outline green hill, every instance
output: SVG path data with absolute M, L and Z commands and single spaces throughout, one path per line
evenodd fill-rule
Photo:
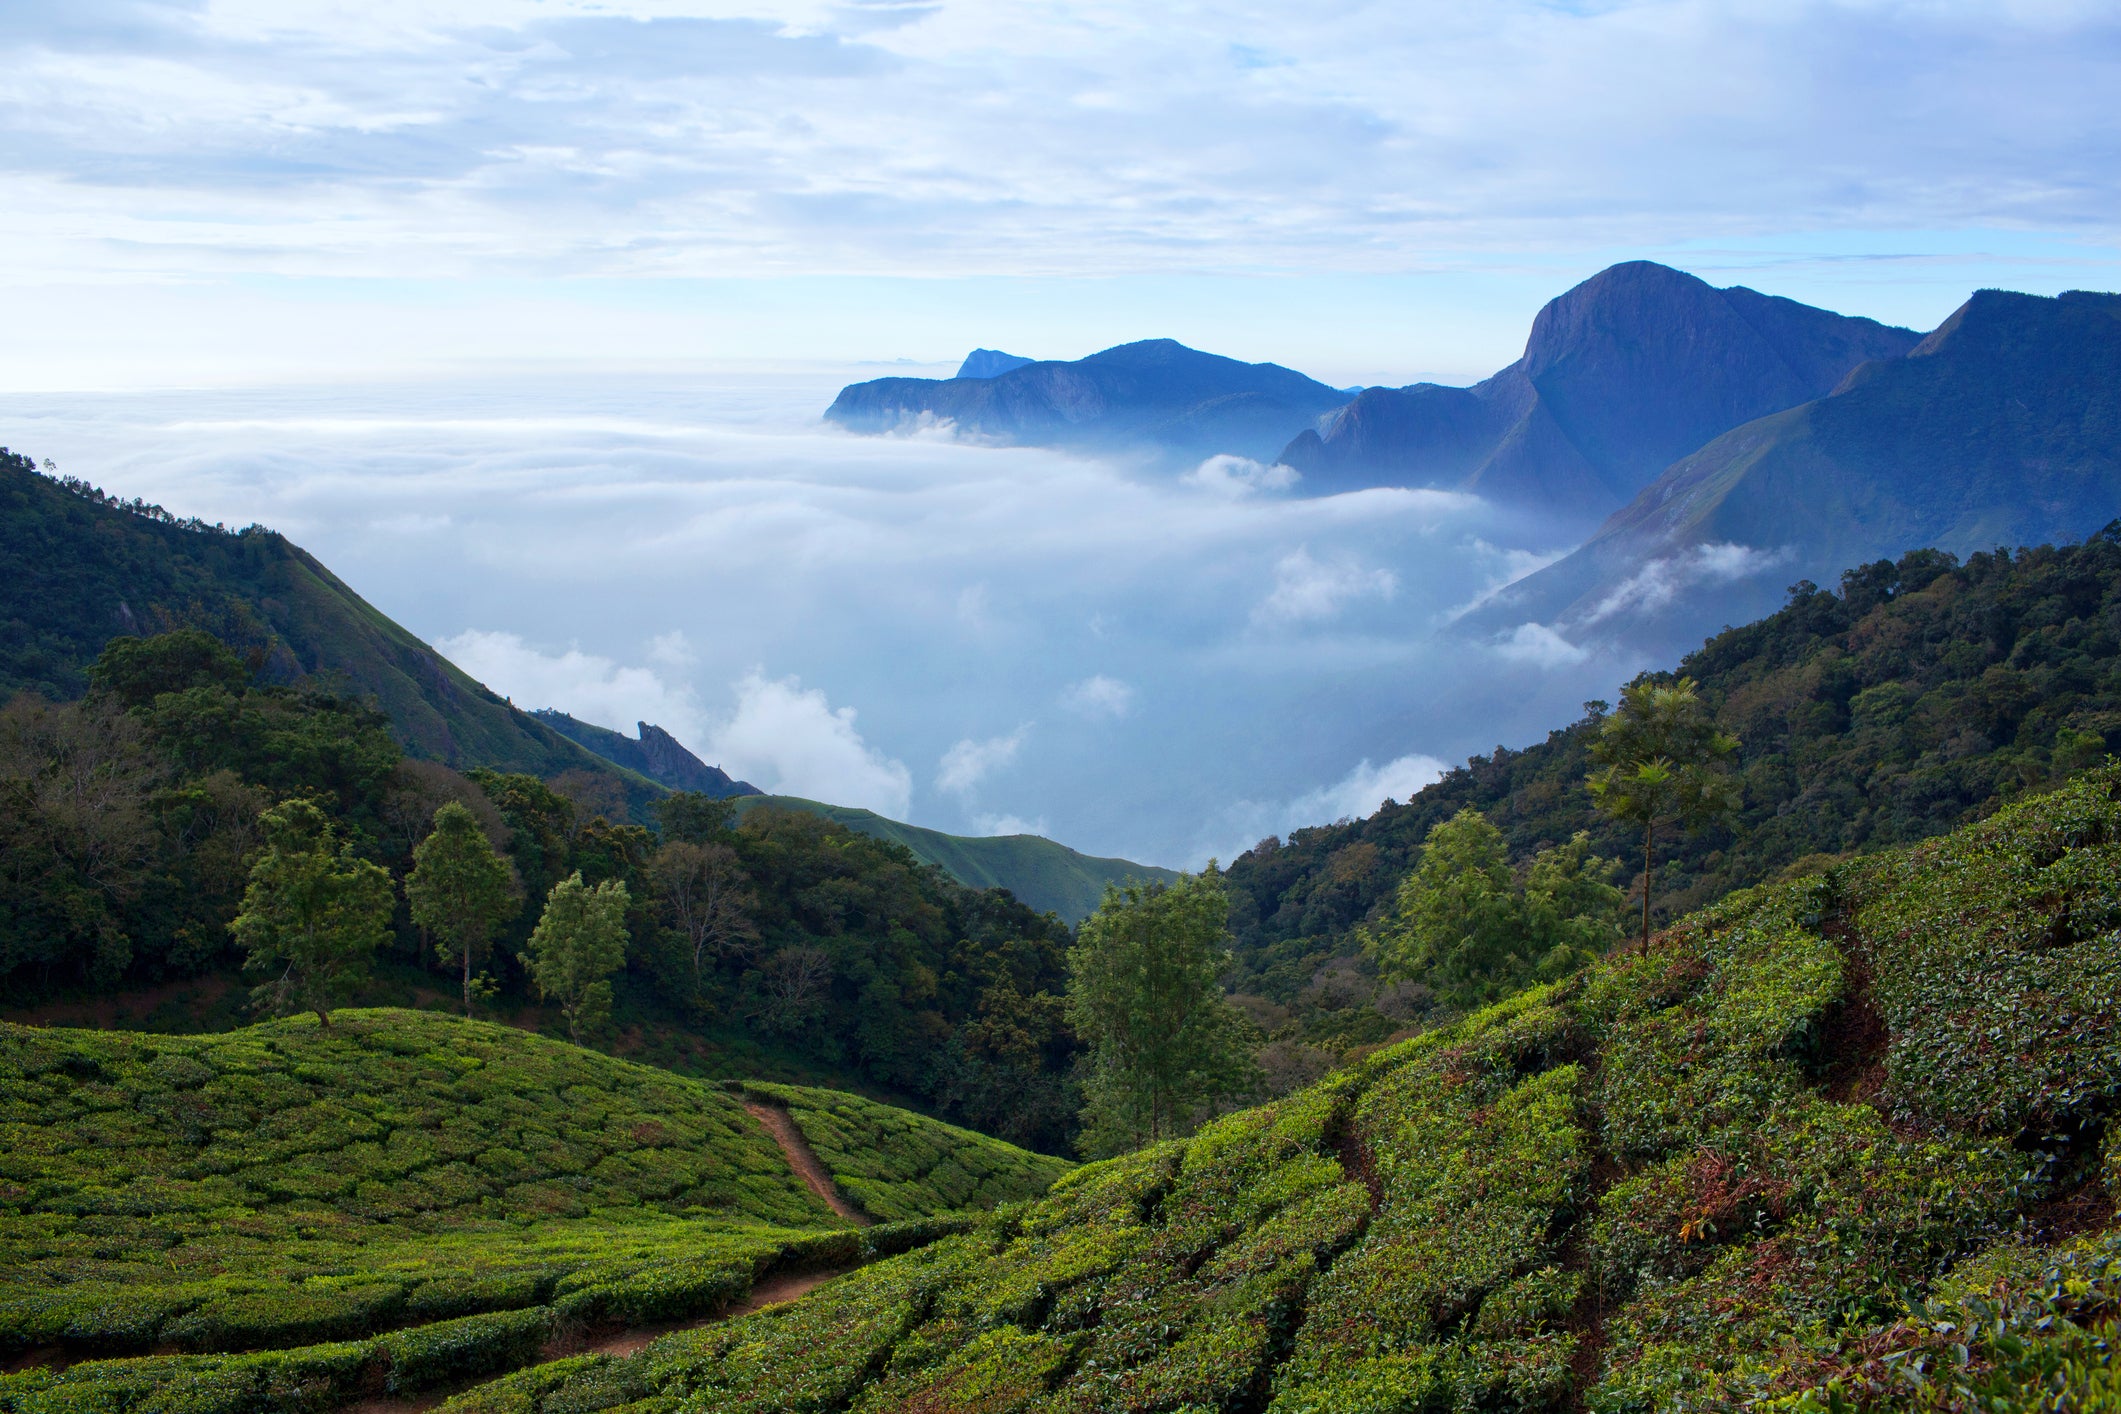
M 1743 803 L 1731 826 L 1661 841 L 1655 895 L 1666 919 L 1820 857 L 1832 860 L 1934 837 L 2121 749 L 2121 528 L 2076 545 L 1976 554 L 1963 563 L 1932 551 L 1852 569 L 1832 594 L 1803 583 L 1775 615 L 1720 634 L 1678 663 L 1677 672 L 1694 678 L 1722 728 L 1738 736 Z M 1639 836 L 1596 815 L 1584 783 L 1600 718 L 1590 715 L 1526 748 L 1476 756 L 1429 787 L 1358 822 L 1302 829 L 1242 854 L 1228 868 L 1240 965 L 1236 986 L 1296 1010 L 1293 1024 L 1322 1046 L 1377 1042 L 1407 1022 L 1360 1005 L 1333 1008 L 1349 978 L 1320 968 L 1357 950 L 1353 929 L 1388 905 L 1430 828 L 1468 806 L 1483 811 L 1504 833 L 1518 860 L 1587 828 L 1599 856 L 1639 858 Z
M 169 1349 L 213 1357 L 342 1341 L 429 1358 L 468 1340 L 493 1369 L 532 1358 L 558 1328 L 686 1319 L 740 1299 L 758 1276 L 782 1267 L 849 1263 L 925 1239 L 950 1226 L 952 1212 L 1035 1195 L 1068 1166 L 938 1122 L 832 1092 L 799 1091 L 797 1112 L 849 1113 L 933 1161 L 919 1168 L 871 1165 L 857 1174 L 861 1197 L 898 1224 L 857 1233 L 804 1184 L 768 1134 L 726 1090 L 497 1025 L 416 1012 L 341 1010 L 328 1030 L 305 1018 L 206 1037 L 0 1027 L 0 1360 L 40 1363 Z M 138 1360 L 76 1366 L 62 1401 L 160 1379 L 221 1369 L 211 1358 L 201 1367 Z M 41 1376 L 0 1378 L 0 1410 L 47 1408 Z M 321 1356 L 313 1349 L 243 1369 L 285 1370 Z M 978 1189 L 938 1181 L 947 1173 L 979 1173 Z
M 480 766 L 546 777 L 576 770 L 611 777 L 636 805 L 662 793 L 656 785 L 573 743 L 498 697 L 359 597 L 317 560 L 275 532 L 254 525 L 239 532 L 173 517 L 158 507 L 112 498 L 80 482 L 40 476 L 28 458 L 0 450 L 0 702 L 25 689 L 56 701 L 78 697 L 87 687 L 86 669 L 114 636 L 201 627 L 248 656 L 253 668 L 274 681 L 314 680 L 375 699 L 408 755 L 456 766 Z
M 809 1300 L 657 1342 L 630 1359 L 593 1357 L 516 1376 L 454 1400 L 451 1414 L 590 1414 L 601 1409 L 755 1411 L 1347 1411 L 1929 1408 L 1988 1412 L 2110 1408 L 2121 1387 L 2109 1360 L 2121 1310 L 2121 1146 L 2109 1126 L 2121 1088 L 2121 767 L 2110 767 L 1940 841 L 1728 899 L 1669 930 L 1647 956 L 1631 952 L 1389 1049 L 1275 1104 L 1227 1116 L 1195 1137 L 1076 1171 L 1038 1202 L 838 1280 Z
M 740 812 L 768 804 L 815 813 L 862 834 L 896 843 L 973 889 L 1005 888 L 1036 911 L 1056 913 L 1071 926 L 1095 911 L 1107 887 L 1135 879 L 1170 881 L 1180 877 L 1175 871 L 1119 859 L 1086 856 L 1042 836 L 1024 834 L 984 837 L 958 836 L 896 821 L 862 808 L 835 806 L 789 796 L 754 796 L 739 801 Z

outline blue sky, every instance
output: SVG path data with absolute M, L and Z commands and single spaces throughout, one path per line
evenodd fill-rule
M 2067 0 L 1650 0 L 1646 3 L 1194 3 L 751 0 L 192 0 L 14 3 L 0 8 L 10 82 L 0 100 L 9 294 L 45 347 L 8 361 L 15 386 L 107 386 L 479 359 L 942 360 L 977 342 L 1061 356 L 1164 333 L 1352 382 L 1478 376 L 1507 361 L 1539 302 L 1612 260 L 1643 256 L 1854 312 L 1929 326 L 1980 284 L 2041 291 L 2118 285 L 2121 11 Z
M 1441 630 L 1475 595 L 1568 549 L 1468 498 L 1393 491 L 1326 498 L 1228 476 L 1158 477 L 1130 464 L 914 438 L 854 439 L 817 421 L 839 382 L 890 371 L 942 373 L 975 344 L 1058 358 L 1158 335 L 1346 384 L 1476 380 L 1513 360 L 1540 304 L 1610 262 L 1643 257 L 1825 306 L 1927 329 L 1978 287 L 2121 289 L 2121 10 L 2061 0 L 1122 3 L 1118 0 L 618 0 L 0 1 L 1 277 L 13 336 L 0 346 L 0 441 L 179 512 L 286 529 L 379 606 L 524 705 L 555 705 L 618 728 L 650 719 L 757 782 L 970 832 L 1032 827 L 1091 850 L 1183 865 L 1404 794 L 1469 752 L 1536 739 L 1642 667 L 1530 632 L 1470 645 Z

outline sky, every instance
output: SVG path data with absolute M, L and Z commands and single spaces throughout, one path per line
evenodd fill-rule
M 527 706 L 550 702 L 623 728 L 641 715 L 775 783 L 961 830 L 1035 824 L 1078 846 L 1185 865 L 1310 819 L 1364 811 L 1470 750 L 1535 738 L 1641 665 L 1580 661 L 1535 635 L 1488 646 L 1474 664 L 1440 630 L 1472 595 L 1564 549 L 1474 503 L 1398 492 L 1323 499 L 1230 465 L 1162 481 L 1131 466 L 927 439 L 855 440 L 816 420 L 839 383 L 888 371 L 943 373 L 974 345 L 1062 359 L 1145 336 L 1288 365 L 1337 384 L 1475 380 L 1513 360 L 1541 303 L 1614 260 L 1640 258 L 1914 328 L 1934 327 L 1975 287 L 2121 289 L 2121 9 L 2069 0 L 1641 0 L 1118 4 L 1118 0 L 347 0 L 0 0 L 1 287 L 15 336 L 0 346 L 0 437 L 122 493 L 295 535 L 381 607 Z

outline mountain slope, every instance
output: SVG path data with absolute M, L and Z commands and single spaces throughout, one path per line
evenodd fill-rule
M 315 678 L 376 699 L 408 754 L 453 765 L 479 765 L 546 776 L 581 770 L 618 778 L 631 799 L 648 799 L 658 788 L 636 773 L 623 771 L 512 707 L 368 604 L 314 558 L 276 533 L 255 526 L 239 532 L 175 519 L 155 507 L 118 501 L 80 483 L 56 481 L 37 473 L 27 458 L 0 454 L 0 702 L 25 689 L 56 700 L 76 697 L 87 687 L 85 669 L 113 636 L 202 627 L 251 657 L 253 666 L 278 681 Z
M 1739 424 L 1823 395 L 1858 365 L 1907 353 L 1919 335 L 1736 287 L 1719 290 L 1690 275 L 1649 262 L 1631 262 L 1609 268 L 1548 303 L 1536 317 L 1521 361 L 1468 390 L 1425 384 L 1399 389 L 1372 388 L 1288 445 L 1281 457 L 1320 489 L 1383 484 L 1460 485 L 1496 500 L 1578 519 L 1601 516 L 1630 497 L 1675 459 Z
M 767 804 L 819 815 L 860 833 L 902 845 L 922 861 L 940 868 L 969 888 L 1005 888 L 1033 910 L 1055 913 L 1072 926 L 1096 910 L 1106 887 L 1136 879 L 1173 881 L 1180 876 L 1174 871 L 1120 859 L 1086 856 L 1044 837 L 1033 835 L 963 837 L 895 821 L 864 809 L 823 804 L 795 797 L 759 796 L 742 799 L 739 811 Z
M 673 790 L 694 791 L 717 798 L 762 794 L 754 785 L 734 779 L 718 767 L 707 765 L 662 728 L 643 722 L 637 722 L 638 738 L 629 738 L 619 732 L 579 720 L 561 711 L 537 708 L 530 716 L 564 737 L 613 762 Z
M 2121 512 L 2121 296 L 2072 292 L 2053 299 L 1983 290 L 1904 359 L 1864 366 L 1827 396 L 1735 429 L 1671 465 L 1578 551 L 1511 588 L 1467 622 L 1490 630 L 1528 621 L 1674 644 L 1771 607 L 1776 589 L 1797 578 L 1828 579 L 1842 567 L 1928 545 L 1962 555 L 1997 545 L 2069 540 L 2091 533 Z
M 927 419 L 952 423 L 961 432 L 1012 444 L 1117 451 L 1146 448 L 1172 460 L 1193 461 L 1222 452 L 1269 460 L 1295 431 L 1348 400 L 1349 395 L 1274 364 L 1248 364 L 1193 350 L 1170 340 L 1150 340 L 1115 347 L 1073 362 L 1036 361 L 990 376 L 942 380 L 887 378 L 847 386 L 825 413 L 826 419 L 856 432 L 886 432 Z
M 2121 878 L 2121 774 L 2110 769 L 1945 841 L 1834 874 L 1735 896 L 1633 953 L 1390 1048 L 1276 1104 L 1227 1116 L 1197 1136 L 1077 1171 L 1035 1204 L 839 1280 L 814 1299 L 653 1345 L 637 1357 L 554 1368 L 459 1397 L 449 1414 L 583 1414 L 621 1406 L 729 1411 L 1348 1411 L 1910 1407 L 1964 1410 L 2085 1408 L 2110 1381 L 2110 1338 L 2121 1309 L 2121 1235 L 2113 1224 L 2121 1148 L 2104 1125 L 2121 1093 L 2121 942 L 2112 930 Z
M 1735 764 L 1743 798 L 1733 825 L 1660 840 L 1656 885 L 1660 917 L 1680 913 L 1813 860 L 1868 853 L 1933 837 L 2121 749 L 2121 528 L 2074 546 L 1972 556 L 1964 566 L 1932 551 L 1850 570 L 1833 594 L 1807 588 L 1771 617 L 1721 634 L 1676 664 L 1675 673 L 1695 678 L 1720 727 L 1741 740 Z M 1361 951 L 1353 930 L 1390 905 L 1400 879 L 1417 864 L 1427 832 L 1464 808 L 1480 809 L 1504 834 L 1517 861 L 1586 829 L 1599 856 L 1639 861 L 1640 835 L 1597 814 L 1584 783 L 1601 718 L 1591 714 L 1522 749 L 1480 754 L 1406 800 L 1353 823 L 1309 827 L 1255 846 L 1227 867 L 1237 944 L 1236 988 L 1293 1007 L 1314 1045 L 1380 1040 L 1406 1020 L 1368 1012 L 1332 994 L 1333 960 Z M 1619 881 L 1633 885 L 1640 865 L 1626 864 Z
M 971 352 L 962 363 L 954 376 L 959 379 L 995 377 L 1031 363 L 1035 360 L 992 349 L 980 348 Z

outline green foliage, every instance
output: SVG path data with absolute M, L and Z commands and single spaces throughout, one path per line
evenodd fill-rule
M 610 879 L 591 889 L 577 872 L 553 887 L 531 939 L 525 964 L 542 998 L 559 1002 L 572 1037 L 579 1043 L 583 1030 L 595 1031 L 608 1019 L 611 996 L 610 975 L 625 963 L 627 892 L 624 884 Z
M 1217 979 L 1226 951 L 1228 901 L 1213 865 L 1207 872 L 1172 885 L 1152 884 L 1109 889 L 1099 911 L 1085 921 L 1069 953 L 1068 1017 L 1090 1048 L 1085 1149 L 1107 1153 L 1174 1136 L 1190 1128 L 1202 1110 L 1243 1087 L 1247 1065 L 1236 1015 L 1224 1000 Z
M 1729 775 L 1728 762 L 1739 746 L 1738 739 L 1717 729 L 1691 678 L 1683 677 L 1668 686 L 1639 680 L 1625 688 L 1619 709 L 1605 719 L 1589 753 L 1600 768 L 1586 780 L 1594 803 L 1604 815 L 1642 830 L 1644 859 L 1642 925 L 1642 945 L 1647 951 L 1650 927 L 1654 840 L 1660 822 L 1687 829 L 1734 814 L 1740 794 Z
M 252 867 L 241 911 L 228 928 L 246 952 L 248 969 L 281 974 L 258 987 L 256 995 L 278 1015 L 297 1005 L 314 1011 L 321 1025 L 329 1023 L 328 1008 L 367 973 L 373 956 L 387 936 L 396 896 L 387 870 L 355 856 L 319 809 L 307 800 L 292 800 L 264 813 L 260 820 L 266 846 Z
M 1737 895 L 1670 928 L 1650 955 L 1628 952 L 1377 1052 L 1310 1089 L 1216 1120 L 1191 1137 L 1069 1172 L 1039 1200 L 996 1212 L 971 1232 L 863 1270 L 792 1306 L 662 1341 L 638 1357 L 517 1379 L 504 1402 L 474 1391 L 457 1409 L 576 1414 L 602 1409 L 1183 1411 L 1520 1410 L 2055 1411 L 2104 1407 L 2121 1296 L 2121 1233 L 2099 1195 L 2113 1141 L 2085 1142 L 2121 1102 L 2121 1078 L 2091 1049 L 2029 1065 L 1957 1066 L 1953 1047 L 2017 1036 L 2031 982 L 2102 973 L 2014 972 L 2017 943 L 2071 910 L 2102 907 L 2110 832 L 2121 820 L 2114 769 L 1936 844 L 1866 865 Z M 2070 1047 L 2121 1020 L 2121 989 L 2069 984 L 2042 1035 Z M 2002 984 L 1903 1009 L 1885 977 L 1953 976 L 1958 955 L 2003 957 Z M 1949 1079 L 1900 1078 L 1903 1027 L 1920 1029 Z M 2046 951 L 2097 963 L 2112 923 L 2086 938 L 2046 937 Z M 2012 1143 L 2014 1125 L 2034 1135 L 2072 1118 L 2052 1154 Z M 1918 1111 L 1898 1096 L 1927 1084 L 1945 1107 Z M 2093 1232 L 2054 1237 L 2058 1213 Z
M 1521 885 L 1512 875 L 1502 835 L 1479 812 L 1468 809 L 1434 828 L 1425 842 L 1420 865 L 1400 885 L 1395 910 L 1375 934 L 1362 933 L 1365 950 L 1386 977 L 1421 981 L 1449 1008 L 1465 1011 L 1539 980 L 1567 975 L 1602 953 L 1618 939 L 1617 914 L 1623 894 L 1607 882 L 1614 863 L 1588 858 L 1588 836 L 1580 833 L 1567 845 L 1536 854 Z
M 885 1221 L 920 1219 L 955 1212 L 986 1209 L 1040 1195 L 1072 1167 L 1066 1161 L 1034 1153 L 980 1134 L 840 1092 L 745 1081 L 742 1091 L 785 1109 L 840 1191 L 870 1216 Z
M 940 869 L 977 892 L 1005 888 L 1034 912 L 1055 914 L 1063 923 L 1074 926 L 1097 909 L 1107 889 L 1136 882 L 1176 882 L 1178 872 L 1122 859 L 1087 856 L 1041 836 L 1027 834 L 973 837 L 958 836 L 893 820 L 861 808 L 831 805 L 790 796 L 743 797 L 733 802 L 740 816 L 759 809 L 793 810 L 820 815 L 849 830 L 902 847 L 923 863 Z
M 222 1036 L 178 1037 L 0 1027 L 0 1353 L 56 1343 L 74 1351 L 137 1351 L 172 1341 L 194 1349 L 296 1344 L 499 1309 L 527 1308 L 591 1290 L 600 1312 L 661 1308 L 706 1272 L 792 1250 L 797 1228 L 839 1227 L 751 1118 L 718 1089 L 501 1027 L 425 1013 L 341 1011 L 330 1030 L 292 1019 Z
M 477 817 L 461 802 L 449 802 L 435 812 L 432 831 L 413 851 L 414 868 L 404 883 L 413 923 L 432 934 L 440 961 L 461 963 L 465 1015 L 471 1014 L 475 959 L 494 931 L 521 907 L 521 892 L 509 863 L 494 850 Z
M 1735 819 L 1685 836 L 1659 830 L 1653 926 L 1743 888 L 1943 834 L 2081 770 L 2121 744 L 2121 533 L 2106 533 L 2074 546 L 1976 554 L 1963 563 L 1931 550 L 1850 571 L 1835 594 L 1801 583 L 1780 613 L 1718 635 L 1654 683 L 1692 677 L 1718 728 L 1743 740 L 1731 761 L 1743 798 Z M 1412 798 L 1355 823 L 1311 827 L 1251 849 L 1228 867 L 1238 959 L 1234 987 L 1293 1010 L 1291 1037 L 1339 1048 L 1383 1037 L 1404 1013 L 1375 987 L 1318 989 L 1322 962 L 1359 951 L 1353 930 L 1388 910 L 1428 831 L 1470 806 L 1502 830 L 1515 864 L 1590 825 L 1592 855 L 1626 858 L 1641 851 L 1642 832 L 1595 815 L 1586 782 L 1606 708 L 1594 703 L 1583 719 L 1526 748 L 1479 755 Z

